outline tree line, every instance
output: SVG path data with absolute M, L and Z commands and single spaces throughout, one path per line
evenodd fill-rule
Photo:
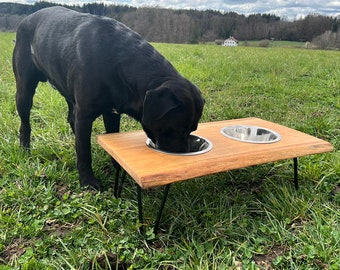
M 275 15 L 267 14 L 254 14 L 247 16 L 233 12 L 229 12 L 223 13 L 218 11 L 208 10 L 204 11 L 192 10 L 178 10 L 159 8 L 154 8 L 144 7 L 138 8 L 120 5 L 108 5 L 101 3 L 90 3 L 92 4 L 74 5 L 63 5 L 66 7 L 79 11 L 112 18 L 117 19 L 145 37 L 148 41 L 155 42 L 182 43 L 191 43 L 208 42 L 233 36 L 239 40 L 257 40 L 270 39 L 294 41 L 311 41 L 326 32 L 331 33 L 337 33 L 340 29 L 340 17 L 336 18 L 317 14 L 311 14 L 302 19 L 290 21 L 281 18 Z M 12 3 L 0 3 L 0 30 L 5 31 L 15 31 L 17 26 L 22 18 L 42 8 L 58 5 L 56 4 L 42 1 L 31 5 Z

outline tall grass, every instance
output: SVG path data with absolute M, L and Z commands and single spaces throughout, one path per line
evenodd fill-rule
M 152 189 L 145 192 L 145 210 L 146 236 L 140 235 L 134 182 L 129 177 L 123 191 L 122 199 L 114 199 L 112 190 L 114 174 L 108 155 L 95 143 L 95 135 L 104 131 L 101 121 L 95 121 L 93 140 L 94 169 L 106 188 L 101 194 L 80 190 L 75 163 L 74 137 L 66 121 L 66 105 L 62 97 L 47 84 L 42 84 L 38 87 L 32 114 L 32 148 L 30 153 L 20 150 L 18 140 L 19 121 L 15 107 L 15 83 L 11 68 L 11 57 L 14 35 L 1 33 L 0 40 L 0 269 L 245 269 L 338 269 L 340 262 L 340 209 L 340 135 L 340 53 L 332 51 L 314 51 L 290 48 L 260 48 L 246 47 L 228 48 L 210 45 L 190 45 L 154 44 L 183 75 L 199 86 L 206 100 L 202 122 L 254 116 L 282 124 L 330 141 L 335 148 L 335 152 L 300 158 L 300 188 L 297 192 L 292 185 L 292 161 L 284 161 L 217 174 L 175 184 L 171 188 L 161 225 L 162 231 L 156 236 L 152 231 L 152 221 L 161 198 L 161 189 Z M 124 116 L 122 123 L 123 131 L 141 128 L 136 121 Z

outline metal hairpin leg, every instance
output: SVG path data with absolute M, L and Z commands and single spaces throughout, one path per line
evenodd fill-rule
M 295 188 L 297 191 L 299 187 L 298 182 L 298 159 L 296 158 L 293 159 L 294 163 L 294 182 Z
M 141 234 L 144 234 L 144 226 L 143 222 L 144 224 L 143 217 L 143 208 L 142 195 L 142 191 L 141 187 L 137 184 L 137 195 L 138 205 L 139 221 L 141 225 L 140 230 Z
M 126 176 L 126 172 L 127 171 L 123 170 L 122 175 L 121 182 L 119 186 L 119 180 L 122 169 L 121 165 L 120 167 L 119 165 L 116 169 L 115 183 L 114 188 L 114 196 L 117 198 L 121 196 L 121 194 L 123 186 Z
M 154 233 L 156 234 L 159 228 L 159 226 L 161 218 L 164 208 L 168 195 L 171 184 L 167 184 L 165 187 L 162 200 L 157 216 L 154 226 Z
M 159 226 L 162 215 L 164 208 L 168 195 L 171 184 L 167 184 L 164 189 L 163 196 L 158 212 L 157 217 L 154 224 L 154 233 L 156 234 L 159 228 Z M 137 184 L 137 193 L 138 205 L 139 217 L 139 221 L 141 224 L 140 232 L 143 234 L 144 233 L 143 218 L 143 208 L 142 195 L 142 191 L 141 187 Z

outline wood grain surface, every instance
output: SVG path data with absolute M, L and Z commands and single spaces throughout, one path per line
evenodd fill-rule
M 143 131 L 137 131 L 121 133 L 105 134 L 97 136 L 97 141 L 127 172 L 143 189 L 216 173 L 271 162 L 314 154 L 329 152 L 333 150 L 332 145 L 325 141 L 309 135 L 289 128 L 284 126 L 257 118 L 245 118 L 239 119 L 205 123 L 199 124 L 198 128 L 193 134 L 206 138 L 213 143 L 213 148 L 208 152 L 203 154 L 192 156 L 182 156 L 163 153 L 153 150 L 146 145 L 146 141 L 147 137 Z M 277 143 L 260 144 L 241 142 L 223 136 L 220 131 L 224 127 L 232 125 L 248 125 L 264 127 L 275 131 L 281 135 L 282 139 Z

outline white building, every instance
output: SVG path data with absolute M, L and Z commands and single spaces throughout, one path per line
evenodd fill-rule
M 238 46 L 238 40 L 231 36 L 229 38 L 225 40 L 222 44 L 222 46 Z

